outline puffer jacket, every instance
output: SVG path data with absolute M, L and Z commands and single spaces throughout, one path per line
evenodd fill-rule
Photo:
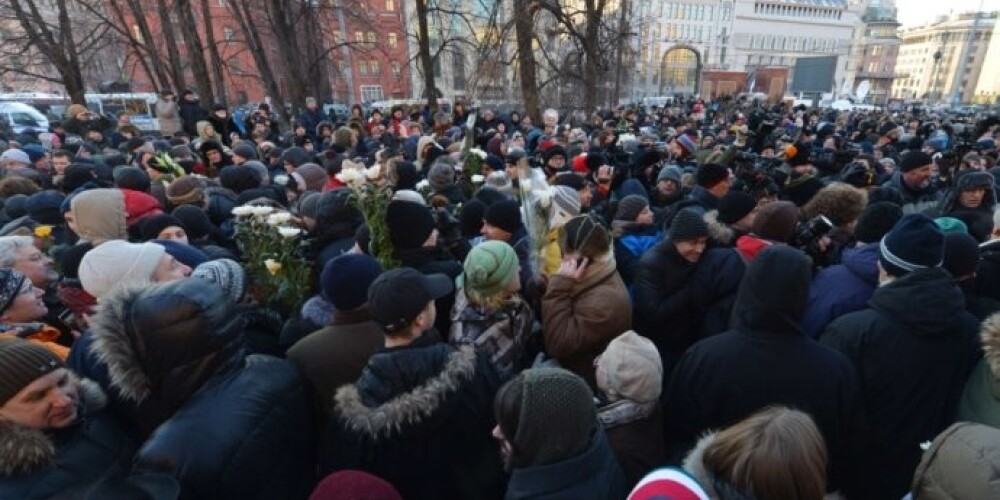
M 895 498 L 905 495 L 913 471 L 920 459 L 920 443 L 930 440 L 953 422 L 962 392 L 972 370 L 982 355 L 977 336 L 979 322 L 965 310 L 964 297 L 946 270 L 934 268 L 917 270 L 878 288 L 869 303 L 871 308 L 845 315 L 831 323 L 820 338 L 821 343 L 845 354 L 857 371 L 860 378 L 862 409 L 868 426 L 857 434 L 863 446 L 856 457 L 860 481 L 853 490 L 844 489 L 849 498 Z
M 614 221 L 612 225 L 614 255 L 618 271 L 627 287 L 631 287 L 636 268 L 642 255 L 662 239 L 662 232 L 655 226 L 651 224 L 639 224 L 634 222 L 620 221 Z
M 844 314 L 864 309 L 878 285 L 878 263 L 879 243 L 872 243 L 844 250 L 841 264 L 821 269 L 812 282 L 809 293 L 809 303 L 802 323 L 806 334 L 817 339 L 829 323 Z
M 261 355 L 244 356 L 243 339 L 245 316 L 233 313 L 233 306 L 219 287 L 203 287 L 195 277 L 153 286 L 123 289 L 102 303 L 92 320 L 93 354 L 107 365 L 111 383 L 126 399 L 138 402 L 133 416 L 140 429 L 153 431 L 135 457 L 135 470 L 172 474 L 181 483 L 184 499 L 237 499 L 306 498 L 313 482 L 312 460 L 313 438 L 310 425 L 310 405 L 296 368 L 288 361 Z
M 454 347 L 435 341 L 436 333 L 427 332 L 407 346 L 383 349 L 372 356 L 357 382 L 338 389 L 334 399 L 334 408 L 323 448 L 320 469 L 323 474 L 345 469 L 360 469 L 387 480 L 406 498 L 497 498 L 502 493 L 504 478 L 497 448 L 490 434 L 495 424 L 492 412 L 492 402 L 500 382 L 485 356 L 477 355 L 471 346 Z
M 983 346 L 984 356 L 975 367 L 966 384 L 958 407 L 957 420 L 978 423 L 1000 429 L 1000 314 L 995 314 L 984 321 L 981 326 L 980 337 Z
M 913 498 L 919 500 L 972 500 L 1000 498 L 1000 429 L 961 421 L 953 425 L 936 437 L 925 453 L 913 477 L 912 488 Z
M 115 478 L 123 478 L 128 475 L 136 445 L 103 410 L 107 398 L 95 382 L 74 377 L 80 401 L 78 422 L 68 428 L 51 431 L 32 428 L 0 419 L 0 499 L 47 499 L 61 492 Z
M 941 194 L 933 183 L 922 189 L 916 190 L 912 189 L 906 185 L 901 176 L 901 172 L 896 171 L 889 180 L 882 184 L 882 188 L 891 188 L 901 195 L 903 202 L 902 209 L 904 214 L 915 213 L 923 213 L 928 210 L 936 208 L 941 198 Z

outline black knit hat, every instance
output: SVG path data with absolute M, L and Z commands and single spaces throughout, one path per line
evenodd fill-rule
M 435 229 L 435 221 L 427 206 L 411 202 L 396 200 L 389 203 L 386 213 L 386 223 L 389 229 L 390 237 L 394 250 L 416 249 L 422 247 Z
M 514 466 L 519 467 L 539 466 L 562 461 L 581 454 L 591 442 L 594 431 L 598 426 L 593 398 L 586 382 L 578 376 L 566 370 L 558 368 L 537 368 L 524 371 L 510 384 L 521 384 L 520 412 L 517 419 L 517 427 L 514 435 L 508 437 L 517 451 Z
M 742 219 L 754 210 L 756 206 L 756 202 L 753 196 L 741 191 L 730 191 L 719 200 L 718 205 L 718 221 L 725 224 L 732 224 Z
M 222 187 L 232 190 L 237 195 L 245 191 L 259 188 L 261 184 L 261 179 L 254 169 L 244 166 L 229 165 L 223 168 L 219 173 L 219 181 Z
M 811 147 L 809 144 L 801 143 L 795 143 L 795 144 L 787 147 L 785 151 L 788 164 L 792 166 L 802 166 L 810 163 Z
M 515 233 L 521 227 L 522 223 L 520 205 L 514 201 L 504 200 L 493 204 L 487 207 L 484 214 L 484 221 L 489 224 L 510 233 Z
M 855 236 L 858 242 L 863 243 L 875 243 L 880 241 L 884 235 L 890 231 L 903 215 L 901 208 L 896 204 L 889 202 L 877 202 L 869 205 L 862 213 L 855 227 Z
M 901 218 L 889 233 L 882 238 L 880 245 L 879 261 L 883 269 L 892 276 L 901 277 L 913 271 L 921 269 L 940 267 L 943 263 L 944 253 L 944 235 L 932 219 L 920 214 L 909 214 Z
M 692 240 L 708 236 L 709 233 L 707 224 L 701 215 L 695 210 L 691 208 L 684 208 L 674 217 L 669 230 L 669 238 L 674 242 Z
M 253 144 L 243 141 L 242 141 L 233 146 L 232 150 L 234 155 L 239 156 L 247 160 L 255 160 L 258 158 L 257 154 L 256 149 Z
M 642 196 L 633 194 L 626 196 L 619 201 L 614 220 L 634 222 L 638 216 L 649 204 L 647 200 Z
M 879 136 L 884 136 L 888 135 L 894 131 L 898 129 L 899 126 L 891 120 L 884 121 L 879 127 Z
M 116 168 L 113 172 L 113 176 L 115 187 L 122 189 L 130 189 L 143 192 L 149 192 L 151 185 L 150 175 L 143 169 L 136 167 L 126 166 Z
M 169 227 L 174 226 L 179 227 L 186 230 L 182 222 L 172 215 L 163 213 L 155 215 L 142 220 L 139 224 L 140 241 L 148 241 L 158 239 L 160 232 Z
M 20 391 L 39 378 L 58 369 L 65 367 L 64 363 L 50 350 L 39 344 L 8 336 L 2 336 L 0 340 L 0 406 L 4 405 Z
M 465 204 L 462 208 L 460 215 L 460 227 L 462 235 L 467 238 L 473 238 L 480 235 L 483 223 L 483 219 L 487 205 L 478 199 L 473 199 Z
M 721 165 L 709 163 L 699 167 L 696 174 L 696 179 L 697 185 L 706 188 L 710 188 L 728 179 L 729 177 L 729 172 L 727 168 Z
M 944 235 L 944 258 L 943 267 L 951 273 L 954 277 L 958 278 L 973 275 L 978 269 L 981 254 L 978 242 L 971 235 L 961 232 L 950 232 Z
M 174 209 L 172 214 L 182 225 L 185 229 L 190 240 L 195 241 L 213 234 L 218 230 L 212 223 L 205 211 L 198 207 L 191 205 L 182 205 Z
M 921 151 L 910 151 L 902 157 L 900 161 L 899 170 L 904 173 L 912 171 L 932 164 L 933 160 L 931 156 Z

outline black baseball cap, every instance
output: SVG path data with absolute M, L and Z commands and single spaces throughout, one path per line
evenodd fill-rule
M 403 330 L 422 312 L 429 302 L 449 295 L 454 289 L 452 281 L 446 274 L 433 274 L 425 275 L 414 269 L 404 267 L 391 270 L 382 274 L 371 284 L 368 294 L 368 304 L 374 322 L 380 326 L 387 333 L 395 333 Z

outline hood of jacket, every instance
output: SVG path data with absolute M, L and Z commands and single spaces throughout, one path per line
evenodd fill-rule
M 914 497 L 923 500 L 970 500 L 992 498 L 1000 498 L 1000 469 L 997 465 L 1000 461 L 1000 430 L 980 424 L 961 422 L 953 425 L 937 436 L 925 453 L 915 473 L 911 489 Z
M 984 358 L 995 380 L 1000 380 L 1000 312 L 987 318 L 982 324 L 980 332 L 980 336 L 983 346 Z
M 56 445 L 53 433 L 0 419 L 0 476 L 6 477 L 16 475 L 29 474 L 39 469 L 53 465 L 56 459 Z M 71 375 L 77 387 L 79 399 L 78 422 L 104 408 L 108 398 L 98 384 L 88 379 L 81 379 Z
M 374 442 L 390 439 L 394 436 L 437 427 L 458 403 L 456 394 L 462 385 L 474 378 L 477 364 L 476 354 L 472 346 L 462 346 L 457 349 L 435 341 L 427 333 L 407 347 L 382 350 L 371 357 L 357 383 L 341 387 L 334 396 L 335 411 L 344 426 L 352 432 L 360 434 Z
M 570 498 L 585 500 L 592 499 L 623 498 L 628 492 L 624 476 L 604 431 L 598 425 L 586 450 L 577 456 L 558 462 L 545 465 L 513 469 L 505 498 L 510 499 L 532 498 L 541 499 Z
M 739 237 L 736 241 L 736 249 L 746 260 L 751 261 L 762 251 L 767 248 L 774 246 L 774 243 L 751 234 L 747 234 Z
M 734 245 L 738 235 L 735 229 L 723 223 L 718 220 L 718 210 L 710 210 L 703 217 L 707 224 L 709 232 L 710 239 L 722 245 L 729 246 Z
M 126 212 L 125 196 L 122 190 L 107 188 L 86 190 L 75 196 L 71 202 L 71 210 L 75 223 L 77 235 L 83 240 L 98 245 L 108 240 L 121 239 L 127 239 Z
M 948 190 L 941 202 L 940 207 L 940 214 L 945 215 L 950 214 L 956 211 L 969 210 L 983 211 L 992 214 L 993 210 L 997 203 L 997 197 L 995 189 L 995 183 L 992 175 L 986 172 L 974 171 L 968 171 L 957 176 L 954 187 Z M 983 187 L 986 191 L 980 206 L 974 209 L 970 209 L 960 206 L 958 202 L 961 191 L 970 189 L 974 186 L 978 186 Z
M 857 246 L 853 248 L 845 249 L 842 255 L 842 263 L 849 271 L 860 279 L 877 286 L 878 280 L 878 265 L 879 243 L 872 243 Z
M 220 287 L 205 286 L 196 277 L 162 284 L 124 287 L 101 302 L 90 323 L 93 342 L 90 352 L 107 365 L 111 384 L 118 389 L 124 398 L 139 403 L 153 397 L 166 407 L 178 408 L 214 375 L 242 362 L 242 334 L 246 317 L 233 313 L 233 306 Z
M 917 336 L 930 336 L 947 335 L 954 331 L 952 327 L 960 322 L 965 313 L 965 300 L 963 294 L 947 271 L 939 268 L 916 270 L 876 289 L 869 304 L 874 310 L 890 318 L 902 329 Z
M 802 251 L 783 245 L 776 245 L 759 253 L 748 266 L 740 284 L 733 310 L 731 322 L 734 329 L 745 331 L 760 331 L 780 333 L 801 333 L 800 323 L 807 307 L 811 275 L 811 261 Z

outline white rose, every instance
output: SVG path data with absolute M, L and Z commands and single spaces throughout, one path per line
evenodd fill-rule
M 353 168 L 346 168 L 336 175 L 336 178 L 341 182 L 347 184 L 352 184 L 363 178 L 363 174 L 357 169 Z
M 418 191 L 421 190 L 429 189 L 430 185 L 428 181 L 426 179 L 419 181 L 415 186 Z
M 278 227 L 278 231 L 281 236 L 286 238 L 290 238 L 298 235 L 301 233 L 301 229 L 287 226 Z
M 480 184 L 484 182 L 486 178 L 482 175 L 478 174 L 475 174 L 471 176 L 471 181 L 475 184 Z
M 376 180 L 380 177 L 381 173 L 381 165 L 377 164 L 365 170 L 365 176 L 370 180 Z
M 274 226 L 278 226 L 286 223 L 291 220 L 291 214 L 287 212 L 279 212 L 270 215 L 267 219 L 267 224 Z
M 470 151 L 473 153 L 477 156 L 482 160 L 485 160 L 487 157 L 487 153 L 484 151 L 478 148 L 474 148 Z
M 275 211 L 273 207 L 267 206 L 256 206 L 251 208 L 252 213 L 256 216 L 261 217 L 268 215 Z
M 247 206 L 239 206 L 232 209 L 231 213 L 236 216 L 240 217 L 249 215 L 253 213 L 253 207 Z

